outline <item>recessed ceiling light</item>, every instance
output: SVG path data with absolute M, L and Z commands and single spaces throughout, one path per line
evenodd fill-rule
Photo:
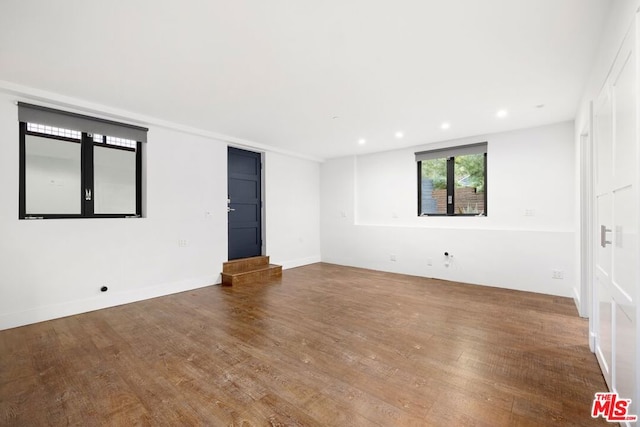
M 541 109 L 539 108 L 544 108 L 545 106 L 545 104 L 539 104 L 535 106 L 536 108 Z
M 358 142 L 360 145 L 364 145 L 366 142 L 366 140 L 362 138 L 358 140 Z
M 403 138 L 404 135 L 403 132 L 401 132 L 399 131 L 395 133 L 395 137 L 399 139 L 402 138 Z
M 450 123 L 448 122 L 443 122 L 440 127 L 442 128 L 440 129 L 446 130 L 450 128 Z
M 507 110 L 502 109 L 497 111 L 496 116 L 498 118 L 503 118 L 507 117 L 508 113 Z

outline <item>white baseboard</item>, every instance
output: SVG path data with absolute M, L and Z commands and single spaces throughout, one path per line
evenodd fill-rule
M 26 325 L 97 310 L 168 295 L 221 283 L 220 275 L 187 279 L 180 281 L 166 283 L 154 286 L 114 293 L 99 294 L 94 297 L 39 307 L 27 310 L 9 313 L 0 315 L 0 330 L 8 329 Z M 321 257 L 315 256 L 280 262 L 284 269 L 288 269 L 321 262 Z
M 572 287 L 572 296 L 578 312 L 581 317 L 585 317 L 581 310 L 581 303 L 579 290 L 574 287 Z
M 106 293 L 90 298 L 34 308 L 28 310 L 0 315 L 0 330 L 8 329 L 54 319 L 88 312 L 172 294 L 221 283 L 220 275 L 187 279 L 133 290 L 116 293 Z
M 281 264 L 284 270 L 292 268 L 300 267 L 302 266 L 321 262 L 321 256 L 319 255 L 303 258 L 292 260 L 276 262 L 276 264 Z

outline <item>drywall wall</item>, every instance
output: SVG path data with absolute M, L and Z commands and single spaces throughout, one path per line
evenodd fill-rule
M 394 272 L 565 296 L 569 296 L 575 280 L 575 263 L 574 170 L 573 121 L 548 126 L 450 141 L 375 154 L 333 159 L 321 164 L 321 228 L 323 261 Z M 417 217 L 417 183 L 414 153 L 431 148 L 459 145 L 488 141 L 488 217 Z M 552 279 L 553 270 L 562 271 L 563 279 Z M 445 251 L 453 255 L 446 266 Z
M 18 220 L 18 126 L 16 96 L 0 94 L 0 235 L 0 330 L 12 327 L 219 283 L 222 263 L 227 260 L 226 166 L 227 142 L 158 126 L 149 125 L 148 143 L 144 145 L 145 219 L 96 219 Z M 305 194 L 305 202 L 317 211 L 319 202 L 319 167 L 317 162 L 266 152 L 265 157 L 267 197 L 266 209 L 267 245 L 273 260 L 287 267 L 320 260 L 318 215 L 296 215 L 295 222 L 283 221 L 281 217 L 291 203 L 290 194 Z M 101 286 L 109 286 L 109 292 L 100 293 Z M 179 246 L 178 240 L 186 241 L 186 246 Z
M 320 250 L 319 218 L 320 200 L 319 194 L 320 163 L 299 158 L 294 161 L 290 158 L 279 153 L 267 152 L 265 156 L 266 230 L 266 253 L 271 255 L 271 262 L 283 265 L 284 268 L 291 268 L 321 261 Z

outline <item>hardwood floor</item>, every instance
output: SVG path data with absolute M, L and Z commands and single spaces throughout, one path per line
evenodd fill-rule
M 322 264 L 284 271 L 281 281 L 259 286 L 211 287 L 0 332 L 0 426 L 15 426 L 235 425 L 382 426 L 581 426 L 612 425 L 589 416 L 594 392 L 607 390 L 595 358 L 587 346 L 587 321 L 578 317 L 570 299 Z

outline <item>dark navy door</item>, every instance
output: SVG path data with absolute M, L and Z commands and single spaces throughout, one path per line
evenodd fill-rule
M 261 154 L 230 147 L 228 151 L 228 260 L 262 255 L 261 174 Z

